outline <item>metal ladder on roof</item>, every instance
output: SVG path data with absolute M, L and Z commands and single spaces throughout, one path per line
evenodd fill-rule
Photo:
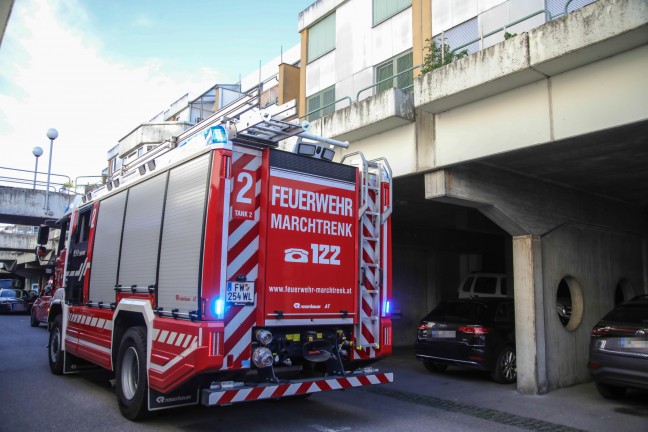
M 344 156 L 342 162 L 358 166 L 361 172 L 361 193 L 359 213 L 360 233 L 359 243 L 360 249 L 359 258 L 359 319 L 354 329 L 355 347 L 353 354 L 356 359 L 374 358 L 381 345 L 381 316 L 385 311 L 386 296 L 384 251 L 383 247 L 386 241 L 385 223 L 388 219 L 392 210 L 391 202 L 392 178 L 391 168 L 385 159 L 381 158 L 367 161 L 361 151 Z M 359 158 L 352 163 L 354 155 Z

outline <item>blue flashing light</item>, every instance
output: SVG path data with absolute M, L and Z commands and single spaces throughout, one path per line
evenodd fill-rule
M 211 135 L 211 139 L 209 140 L 209 144 L 224 144 L 228 142 L 228 135 L 226 130 L 223 125 L 217 125 L 210 128 Z
M 384 310 L 383 316 L 389 315 L 390 313 L 390 301 L 385 301 L 384 303 L 383 312 Z
M 222 318 L 224 311 L 224 304 L 223 300 L 219 298 L 218 300 L 217 298 L 214 304 L 214 312 L 217 317 Z

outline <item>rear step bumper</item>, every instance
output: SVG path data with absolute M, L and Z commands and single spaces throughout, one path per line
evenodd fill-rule
M 206 406 L 229 405 L 235 403 L 267 399 L 272 399 L 309 394 L 332 390 L 340 390 L 350 388 L 389 383 L 393 382 L 393 373 L 374 373 L 356 372 L 344 376 L 285 381 L 286 382 L 250 385 L 241 383 L 229 383 L 221 385 L 215 383 L 210 389 L 203 389 L 201 395 L 201 403 Z

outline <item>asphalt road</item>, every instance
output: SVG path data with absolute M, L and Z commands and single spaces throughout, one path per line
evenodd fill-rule
M 54 376 L 49 371 L 46 348 L 48 333 L 44 326 L 31 329 L 28 316 L 0 315 L 0 431 L 164 431 L 317 431 L 321 432 L 368 431 L 481 431 L 553 430 L 557 431 L 600 430 L 648 431 L 648 400 L 646 393 L 634 393 L 625 401 L 613 404 L 597 395 L 592 385 L 578 386 L 541 396 L 524 396 L 517 393 L 514 385 L 503 386 L 492 383 L 486 374 L 453 368 L 443 375 L 430 374 L 417 364 L 410 352 L 405 351 L 377 365 L 384 371 L 392 370 L 395 374 L 396 383 L 362 389 L 321 393 L 307 399 L 284 399 L 210 408 L 198 406 L 160 412 L 144 422 L 134 423 L 123 418 L 117 407 L 115 392 L 109 383 L 110 373 L 100 371 L 68 376 Z

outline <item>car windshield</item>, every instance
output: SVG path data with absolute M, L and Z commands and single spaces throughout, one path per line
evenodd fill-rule
M 645 325 L 648 324 L 648 308 L 645 304 L 629 303 L 619 306 L 604 317 L 604 321 L 611 321 L 621 323 Z
M 0 297 L 7 298 L 21 298 L 22 296 L 20 291 L 12 289 L 3 289 L 0 293 Z
M 426 320 L 439 320 L 448 321 L 475 322 L 485 320 L 487 317 L 487 309 L 485 305 L 479 303 L 457 302 L 442 302 L 423 319 Z

